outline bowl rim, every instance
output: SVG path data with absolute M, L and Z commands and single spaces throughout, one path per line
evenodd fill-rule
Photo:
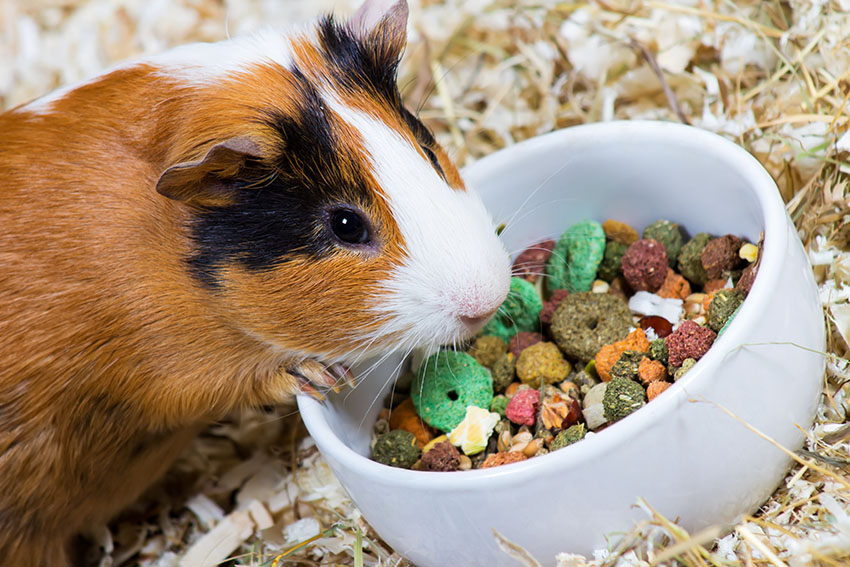
M 414 487 L 418 490 L 438 491 L 481 489 L 481 482 L 488 482 L 488 489 L 531 480 L 537 475 L 577 466 L 589 459 L 595 459 L 646 430 L 689 398 L 688 387 L 701 380 L 708 379 L 710 374 L 734 348 L 730 345 L 743 345 L 747 330 L 756 323 L 757 315 L 769 307 L 769 283 L 779 276 L 788 242 L 788 217 L 775 182 L 759 162 L 742 147 L 714 133 L 692 126 L 667 122 L 634 120 L 596 123 L 570 127 L 538 136 L 497 151 L 473 163 L 463 170 L 463 178 L 479 176 L 493 161 L 521 160 L 537 151 L 543 146 L 573 144 L 586 140 L 598 143 L 602 137 L 620 141 L 638 138 L 644 143 L 659 139 L 710 153 L 739 172 L 748 183 L 759 204 L 764 226 L 764 243 L 759 271 L 749 295 L 736 316 L 735 321 L 717 340 L 710 350 L 686 375 L 650 404 L 620 421 L 628 421 L 628 426 L 615 423 L 582 442 L 536 458 L 497 467 L 442 474 L 396 468 L 377 463 L 351 449 L 335 435 L 323 413 L 322 403 L 308 396 L 298 395 L 297 402 L 302 419 L 321 452 L 340 465 L 364 477 L 379 478 L 384 485 Z

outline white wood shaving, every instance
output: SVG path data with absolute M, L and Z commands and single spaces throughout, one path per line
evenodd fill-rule
M 286 544 L 293 545 L 311 538 L 320 534 L 321 529 L 320 525 L 316 518 L 304 518 L 286 526 L 283 532 Z
M 850 304 L 845 303 L 841 304 L 833 304 L 829 306 L 830 313 L 831 313 L 833 322 L 837 330 L 846 343 L 850 346 Z
M 557 567 L 588 567 L 587 559 L 583 556 L 578 554 L 560 553 L 556 555 Z
M 528 551 L 521 546 L 510 541 L 495 529 L 491 528 L 496 542 L 499 548 L 508 555 L 517 561 L 521 565 L 525 567 L 543 567 Z
M 193 513 L 204 528 L 209 529 L 213 527 L 225 517 L 224 511 L 209 497 L 205 494 L 201 493 L 193 495 L 186 503 L 186 507 Z
M 255 525 L 250 514 L 244 511 L 235 511 L 225 517 L 218 525 L 195 542 L 185 553 L 179 563 L 180 567 L 213 567 L 231 556 L 240 546 L 244 542 L 254 534 Z
M 262 530 L 268 529 L 274 526 L 274 521 L 270 513 L 261 501 L 257 500 L 254 500 L 246 507 L 257 529 Z

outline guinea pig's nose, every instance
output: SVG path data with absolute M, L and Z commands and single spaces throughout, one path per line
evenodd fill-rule
M 455 297 L 456 312 L 462 323 L 468 327 L 472 328 L 481 326 L 489 320 L 497 311 L 501 303 L 472 293 L 471 296 L 467 296 L 460 300 Z
M 471 328 L 482 326 L 485 323 L 494 315 L 497 309 L 494 309 L 484 314 L 473 316 L 469 316 L 461 315 L 460 318 L 463 324 Z

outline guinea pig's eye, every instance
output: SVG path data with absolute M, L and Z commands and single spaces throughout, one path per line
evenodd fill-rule
M 367 244 L 371 239 L 368 224 L 361 214 L 350 209 L 340 208 L 331 212 L 329 220 L 331 229 L 336 237 L 344 243 L 353 244 Z

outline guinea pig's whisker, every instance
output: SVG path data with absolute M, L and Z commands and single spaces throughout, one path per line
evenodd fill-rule
M 421 374 L 426 377 L 428 369 L 428 364 L 430 360 L 433 353 L 429 353 L 429 355 L 424 360 L 423 365 L 421 370 Z M 421 399 L 424 389 L 424 380 L 421 380 L 419 384 L 419 395 Z
M 411 86 L 417 83 L 417 77 L 412 77 L 405 81 L 399 88 L 399 92 L 402 96 L 402 99 L 405 100 L 407 99 L 407 92 Z M 422 107 L 418 107 L 416 112 L 418 114 Z
M 393 354 L 393 351 L 390 351 L 383 354 L 378 358 L 370 363 L 369 367 L 358 376 L 358 382 L 367 379 L 369 375 L 389 357 Z
M 351 366 L 353 367 L 357 365 L 362 362 L 366 355 L 366 351 L 365 350 L 361 350 L 358 354 L 351 362 Z M 359 373 L 358 375 L 358 380 L 359 378 Z
M 266 420 L 261 423 L 265 424 L 269 424 L 281 421 L 285 419 L 295 415 L 299 413 L 299 411 L 296 407 L 288 411 L 281 413 L 275 413 L 273 416 L 269 416 Z
M 360 342 L 356 339 L 362 340 L 363 331 L 372 331 L 372 336 L 365 344 L 361 343 L 358 347 L 356 356 L 350 365 L 353 366 L 362 361 L 364 357 L 369 355 L 371 347 L 379 340 L 385 338 L 386 334 L 371 329 L 376 325 L 370 324 L 362 324 L 352 329 L 347 335 L 351 337 L 354 342 Z M 380 329 L 380 323 L 385 323 L 391 320 L 390 316 L 385 316 L 378 319 Z
M 392 371 L 388 373 L 388 377 L 384 384 L 386 385 L 389 381 L 393 381 L 390 393 L 390 397 L 391 399 L 394 395 L 397 380 L 393 378 L 400 374 L 403 365 L 411 355 L 416 346 L 411 345 L 407 347 L 405 353 Z M 384 356 L 378 363 L 372 365 L 368 371 L 362 374 L 361 379 L 366 377 L 373 369 L 389 356 L 399 351 L 391 351 Z M 364 414 L 364 417 L 379 400 L 381 395 L 379 393 L 372 401 Z M 383 392 L 384 388 L 382 387 L 378 392 Z M 363 420 L 359 425 L 363 426 Z
M 549 175 L 547 178 L 542 181 L 529 193 L 510 218 L 505 222 L 506 230 L 515 222 L 519 213 L 524 211 L 527 204 L 550 180 L 558 175 L 561 171 L 567 167 L 568 162 L 563 164 Z
M 511 326 L 515 324 L 515 322 L 513 318 L 507 310 L 502 310 L 501 306 L 499 309 L 499 314 L 510 322 Z
M 379 335 L 375 335 L 364 345 L 360 347 L 359 352 L 357 356 L 353 361 L 352 365 L 359 363 L 368 354 L 369 350 L 372 346 L 381 336 Z
M 559 261 L 566 263 L 567 260 L 566 257 L 561 254 L 557 254 L 553 253 L 552 256 L 554 258 Z
M 550 250 L 542 246 L 538 246 L 539 242 L 530 246 L 517 249 L 508 250 L 511 256 L 515 256 L 525 251 L 534 250 Z
M 546 209 L 557 203 L 574 202 L 580 201 L 576 198 L 568 198 L 552 199 L 538 204 L 531 208 L 522 209 L 518 209 L 510 220 L 506 221 L 504 230 L 500 233 L 503 235 L 507 233 L 512 229 L 518 225 L 516 224 L 528 216 L 536 213 L 542 209 Z M 523 214 L 517 217 L 521 213 Z
M 407 347 L 401 344 L 398 348 L 392 349 L 382 354 L 377 360 L 372 362 L 369 367 L 365 372 L 360 373 L 358 380 L 364 380 L 370 374 L 388 358 L 401 350 L 406 349 L 407 353 L 402 357 L 401 362 L 403 362 L 410 354 L 415 346 L 415 342 Z M 376 336 L 370 342 L 370 344 L 380 337 Z
M 394 395 L 396 384 L 395 376 L 399 373 L 405 360 L 413 348 L 407 350 L 407 354 L 398 362 L 393 370 L 389 372 L 383 386 L 378 391 L 379 393 L 375 396 L 364 413 L 359 426 L 362 427 L 366 416 L 376 404 L 380 401 L 381 395 L 385 388 L 387 383 L 392 382 L 391 389 L 389 394 L 391 399 Z M 395 352 L 391 351 L 384 356 L 381 360 L 382 361 Z M 380 362 L 372 367 L 366 374 L 367 374 L 377 366 Z
M 547 248 L 537 245 L 541 242 L 538 242 L 533 245 L 509 250 L 509 253 L 512 258 L 518 257 L 522 252 L 529 251 L 543 250 L 548 252 L 551 254 L 552 250 L 551 248 Z
M 518 264 L 511 267 L 511 275 L 516 276 L 517 274 L 528 275 L 541 276 L 545 274 L 545 266 L 538 271 L 529 271 L 529 265 Z
M 437 79 L 435 79 L 432 73 L 425 91 L 416 108 L 416 116 L 418 116 L 427 101 L 431 96 L 436 88 L 438 83 L 444 80 L 447 75 L 458 65 L 465 62 L 469 58 L 476 54 L 472 52 L 460 58 L 450 66 L 444 70 L 441 76 Z M 469 79 L 474 81 L 474 77 Z
M 528 276 L 541 277 L 548 277 L 545 271 L 529 271 L 525 269 L 522 269 L 522 266 L 518 266 L 511 270 L 511 275 L 515 277 L 524 277 Z
M 370 374 L 392 355 L 394 354 L 394 351 L 390 351 L 383 354 L 381 357 L 371 364 L 369 368 L 360 375 L 359 380 L 366 380 Z M 364 418 L 369 412 L 378 400 L 377 396 L 369 405 L 364 413 Z M 391 380 L 393 380 L 394 373 L 390 372 L 384 384 L 385 385 Z M 384 391 L 383 387 L 378 391 Z

